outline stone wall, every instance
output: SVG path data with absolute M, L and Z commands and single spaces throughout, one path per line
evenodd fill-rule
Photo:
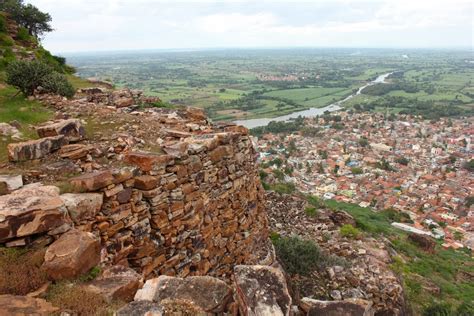
M 259 262 L 259 253 L 264 252 L 267 239 L 267 221 L 264 206 L 264 192 L 259 180 L 255 164 L 256 155 L 246 131 L 238 130 L 200 135 L 186 135 L 178 141 L 169 142 L 162 146 L 164 153 L 130 152 L 124 154 L 123 167 L 83 174 L 70 180 L 74 192 L 60 195 L 70 219 L 55 223 L 57 227 L 74 226 L 80 230 L 92 232 L 100 237 L 102 247 L 101 262 L 105 264 L 127 264 L 149 277 L 162 274 L 179 276 L 198 275 L 229 276 L 234 265 Z

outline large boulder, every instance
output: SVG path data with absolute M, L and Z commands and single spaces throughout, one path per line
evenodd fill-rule
M 59 195 L 59 188 L 52 186 L 44 186 L 40 184 L 30 184 L 7 195 L 0 196 L 0 243 L 14 238 L 23 237 L 50 231 L 70 221 L 64 204 Z
M 157 303 L 150 301 L 133 301 L 128 304 L 117 311 L 117 316 L 164 316 L 165 314 L 162 306 Z
M 371 302 L 360 299 L 350 299 L 339 301 L 322 301 L 309 298 L 303 298 L 300 303 L 300 308 L 305 312 L 307 316 L 317 316 L 321 315 L 330 316 L 374 316 L 374 310 Z
M 89 290 L 103 296 L 107 302 L 111 302 L 115 300 L 118 301 L 128 302 L 132 301 L 141 283 L 141 276 L 132 269 L 124 266 L 117 265 L 106 269 L 102 274 L 102 275 L 87 285 L 88 290 Z
M 164 276 L 158 277 L 160 278 L 148 280 L 144 287 L 147 291 L 138 291 L 135 300 L 148 299 L 152 298 L 153 301 L 163 306 L 167 313 L 176 313 L 180 312 L 193 314 L 206 313 L 222 313 L 227 310 L 228 305 L 232 299 L 232 290 L 225 282 L 215 278 L 207 276 L 196 276 L 185 278 L 180 278 Z
M 40 159 L 59 149 L 68 143 L 67 139 L 62 135 L 59 136 L 49 137 L 24 142 L 16 143 L 12 143 L 7 146 L 9 160 L 14 162 L 32 160 L 36 159 Z
M 90 193 L 76 194 L 69 193 L 61 195 L 61 197 L 68 211 L 69 215 L 74 222 L 74 223 L 79 225 L 82 221 L 95 218 L 94 217 L 101 208 L 103 203 L 103 195 L 96 193 Z
M 59 308 L 55 307 L 50 303 L 42 299 L 24 296 L 4 295 L 0 295 L 0 314 L 3 316 L 35 315 L 42 316 L 47 316 L 55 313 L 59 311 Z
M 72 142 L 79 141 L 85 138 L 86 135 L 85 130 L 81 123 L 78 119 L 69 119 L 67 120 L 63 120 L 52 123 L 47 124 L 37 127 L 37 133 L 40 138 L 63 135 L 65 136 L 67 140 Z
M 62 235 L 58 240 L 49 246 L 45 254 L 45 260 L 43 266 L 50 279 L 55 280 L 74 278 L 86 273 L 100 262 L 100 241 L 91 233 L 73 229 Z
M 234 268 L 234 276 L 240 312 L 244 315 L 266 316 L 277 315 L 287 316 L 291 314 L 292 299 L 289 293 L 285 277 L 281 269 L 268 266 L 261 266 L 257 265 L 251 266 L 239 265 Z

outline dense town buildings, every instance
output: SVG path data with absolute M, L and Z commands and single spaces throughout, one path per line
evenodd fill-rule
M 403 115 L 387 117 L 381 114 L 367 113 L 362 114 L 342 112 L 336 115 L 307 119 L 299 131 L 283 136 L 279 134 L 265 134 L 259 137 L 257 144 L 265 172 L 271 175 L 284 173 L 284 181 L 293 183 L 300 192 L 317 196 L 324 199 L 333 199 L 346 202 L 356 203 L 363 207 L 372 207 L 377 210 L 392 209 L 407 213 L 413 221 L 412 227 L 426 229 L 439 238 L 444 238 L 446 245 L 457 248 L 463 245 L 474 249 L 474 206 L 472 200 L 474 193 L 474 174 L 465 167 L 473 158 L 474 119 L 470 118 L 464 119 L 441 119 L 434 122 L 415 117 Z

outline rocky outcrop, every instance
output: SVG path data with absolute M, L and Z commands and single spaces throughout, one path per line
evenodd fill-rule
M 9 144 L 7 148 L 9 160 L 14 162 L 31 160 L 43 158 L 55 151 L 60 149 L 63 145 L 67 144 L 67 139 L 62 135 L 57 136 L 42 138 L 37 140 L 33 140 L 19 143 L 15 143 Z
M 320 315 L 331 316 L 374 316 L 374 311 L 372 307 L 372 303 L 364 300 L 356 299 L 350 299 L 342 301 L 324 301 L 316 300 L 309 298 L 303 298 L 300 303 L 301 309 L 305 312 L 307 316 L 316 316 Z
M 238 265 L 234 269 L 235 286 L 240 309 L 242 315 L 266 316 L 275 315 L 287 316 L 291 315 L 292 298 L 289 294 L 284 274 L 281 269 L 267 266 L 246 266 Z
M 59 311 L 59 308 L 54 307 L 53 305 L 42 299 L 23 296 L 4 295 L 0 295 L 0 311 L 1 315 L 6 316 L 31 315 L 48 316 Z
M 38 184 L 32 184 L 26 186 L 7 195 L 0 196 L 0 243 L 16 238 L 28 236 L 47 232 L 69 222 L 69 219 L 64 204 L 59 195 L 59 188 L 52 186 L 45 186 Z
M 100 263 L 100 242 L 93 234 L 73 229 L 62 235 L 59 239 L 49 246 L 45 254 L 45 258 L 43 267 L 51 280 L 58 280 L 77 277 L 89 271 L 89 270 Z
M 430 253 L 434 253 L 436 244 L 432 237 L 424 235 L 414 233 L 410 233 L 408 237 L 411 241 L 418 245 L 419 247 L 425 251 Z
M 66 140 L 70 142 L 74 142 L 79 141 L 85 138 L 85 130 L 80 121 L 76 119 L 68 119 L 45 124 L 40 126 L 36 129 L 39 137 L 41 138 L 58 136 L 62 135 L 65 136 Z

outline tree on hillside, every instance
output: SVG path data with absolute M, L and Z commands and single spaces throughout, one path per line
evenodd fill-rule
M 53 31 L 53 29 L 50 24 L 52 19 L 49 13 L 45 13 L 41 11 L 33 5 L 29 4 L 24 4 L 24 0 L 0 0 L 0 11 L 3 11 L 9 13 L 11 18 L 21 26 L 25 27 L 28 31 L 30 35 L 34 36 L 37 38 L 39 38 L 46 33 Z

